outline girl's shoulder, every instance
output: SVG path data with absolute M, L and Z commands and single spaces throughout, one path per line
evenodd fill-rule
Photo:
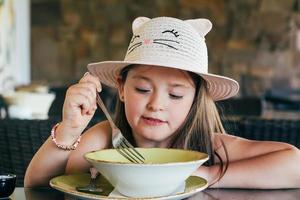
M 242 138 L 236 136 L 225 133 L 214 133 L 214 137 L 213 141 L 214 145 L 214 150 L 217 151 L 222 147 L 225 146 L 230 146 L 230 144 Z
M 109 123 L 108 120 L 105 120 L 97 123 L 89 129 L 87 130 L 89 131 L 93 131 L 97 130 L 98 131 L 105 132 L 109 131 L 110 133 L 111 128 Z
M 108 120 L 104 120 L 104 121 L 99 122 L 90 128 L 86 130 L 88 131 L 84 132 L 87 133 L 91 132 L 91 134 L 95 134 L 99 136 L 99 135 L 108 136 L 110 137 L 111 135 L 111 128 L 109 123 Z
M 68 161 L 66 168 L 67 173 L 84 172 L 89 170 L 90 164 L 84 159 L 84 155 L 88 152 L 94 151 L 107 148 L 110 148 L 111 140 L 111 130 L 108 122 L 107 121 L 103 121 L 103 122 L 98 123 L 93 126 L 85 131 L 82 135 L 82 137 L 80 143 L 75 150 L 72 151 L 69 156 Z
M 82 136 L 84 143 L 89 145 L 93 144 L 99 148 L 105 148 L 109 146 L 107 145 L 111 143 L 111 128 L 109 122 L 106 120 L 96 124 L 84 132 Z
M 257 152 L 256 148 L 251 148 L 256 145 L 255 144 L 257 145 L 257 143 L 253 141 L 243 138 L 225 133 L 216 133 L 214 139 L 214 151 L 221 157 L 224 162 L 224 160 L 233 161 L 243 159 L 253 155 L 255 155 L 260 152 Z

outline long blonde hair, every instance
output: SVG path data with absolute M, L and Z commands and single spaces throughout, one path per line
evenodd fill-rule
M 193 73 L 189 72 L 189 74 L 193 80 L 196 87 L 196 91 L 193 104 L 192 105 L 190 111 L 181 127 L 174 133 L 174 136 L 168 148 L 180 148 L 199 151 L 204 152 L 208 154 L 210 158 L 204 165 L 210 166 L 216 163 L 215 156 L 217 156 L 220 162 L 220 174 L 219 179 L 223 176 L 226 171 L 228 166 L 227 162 L 228 158 L 226 158 L 226 165 L 225 163 L 214 149 L 214 133 L 225 133 L 217 108 L 214 101 L 210 96 L 207 91 L 207 86 L 206 81 L 199 76 Z M 116 123 L 122 131 L 125 136 L 132 144 L 136 145 L 132 134 L 131 129 L 126 117 L 124 104 L 118 98 L 115 113 L 116 119 Z M 132 65 L 123 69 L 120 74 L 121 81 L 124 85 L 129 70 L 135 67 Z M 228 157 L 226 149 L 223 142 L 222 144 L 225 151 L 226 157 Z

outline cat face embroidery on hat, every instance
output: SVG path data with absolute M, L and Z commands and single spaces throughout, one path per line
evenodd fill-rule
M 167 17 L 162 17 L 150 19 L 145 17 L 140 17 L 135 19 L 132 25 L 133 35 L 127 50 L 125 61 L 135 62 L 136 61 L 155 64 L 163 66 L 173 66 L 184 70 L 207 73 L 207 49 L 204 36 L 209 32 L 212 26 L 211 22 L 206 19 L 198 19 L 186 20 L 184 21 L 179 19 Z

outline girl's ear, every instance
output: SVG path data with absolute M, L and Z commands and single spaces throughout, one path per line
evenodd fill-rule
M 123 81 L 122 81 L 120 76 L 118 77 L 117 78 L 118 88 L 118 92 L 120 101 L 124 102 L 124 85 Z

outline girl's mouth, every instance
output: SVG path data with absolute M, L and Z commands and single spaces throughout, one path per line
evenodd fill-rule
M 146 124 L 154 126 L 158 126 L 166 123 L 166 121 L 161 121 L 163 120 L 147 117 L 142 117 L 143 120 Z

